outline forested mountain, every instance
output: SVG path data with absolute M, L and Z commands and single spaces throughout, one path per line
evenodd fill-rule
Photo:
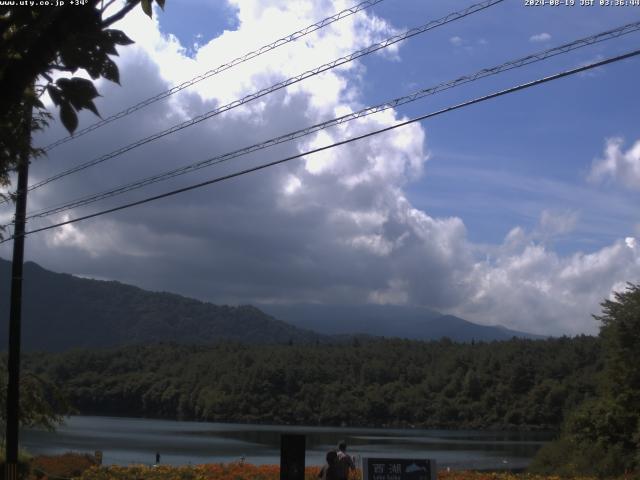
M 499 326 L 486 326 L 473 323 L 452 315 L 444 315 L 440 312 L 422 307 L 386 305 L 352 305 L 348 306 L 309 304 L 279 305 L 257 305 L 260 309 L 288 323 L 300 328 L 311 329 L 326 335 L 367 333 L 368 335 L 403 338 L 417 340 L 437 340 L 446 337 L 458 342 L 504 340 L 508 340 L 514 337 L 523 338 L 545 338 L 540 336 L 512 330 Z
M 129 347 L 99 351 L 80 350 L 57 354 L 32 354 L 25 357 L 26 368 L 64 388 L 80 413 L 237 422 L 255 422 L 285 424 L 377 426 L 387 425 L 456 428 L 556 428 L 569 410 L 594 394 L 597 375 L 601 368 L 599 339 L 584 336 L 572 339 L 514 340 L 502 342 L 457 344 L 449 341 L 423 342 L 400 340 L 355 340 L 349 345 L 266 345 L 222 344 L 211 346 L 162 345 Z
M 375 335 L 425 340 L 447 337 L 455 341 L 496 340 L 532 336 L 503 328 L 477 325 L 459 318 L 420 308 L 383 306 L 355 306 L 349 307 L 301 305 L 266 307 L 273 317 L 252 306 L 220 306 L 164 292 L 151 292 L 117 282 L 87 279 L 49 271 L 32 262 L 26 262 L 24 269 L 23 328 L 23 347 L 27 350 L 59 351 L 76 347 L 102 347 L 170 341 L 188 344 L 204 344 L 230 340 L 249 343 L 340 343 L 348 340 L 349 335 Z M 7 342 L 8 301 L 0 302 L 0 349 L 5 350 Z M 8 298 L 10 275 L 10 262 L 0 259 L 0 290 Z
M 222 340 L 232 340 L 250 343 L 308 343 L 322 340 L 322 336 L 279 321 L 252 306 L 219 306 L 165 292 L 151 292 L 117 282 L 92 280 L 49 271 L 32 262 L 25 262 L 24 269 L 22 338 L 24 350 L 59 351 L 74 347 L 100 347 L 166 341 L 185 343 L 210 343 Z M 0 290 L 8 298 L 11 263 L 0 259 Z M 0 330 L 0 348 L 6 349 L 7 341 L 8 302 L 2 301 L 0 310 L 3 320 Z

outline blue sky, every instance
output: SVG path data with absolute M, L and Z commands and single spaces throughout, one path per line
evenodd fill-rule
M 204 190 L 31 237 L 27 256 L 54 270 L 132 283 L 146 288 L 171 291 L 219 303 L 298 303 L 419 305 L 462 316 L 468 320 L 545 334 L 595 333 L 598 328 L 589 315 L 598 312 L 600 302 L 627 283 L 640 281 L 640 219 L 636 209 L 640 190 L 639 58 L 635 58 L 477 105 Z M 525 6 L 523 1 L 507 1 L 276 93 L 115 159 L 109 168 L 98 167 L 35 192 L 30 200 L 33 210 L 225 152 L 567 42 L 640 20 L 640 7 Z M 101 81 L 99 110 L 107 115 L 354 4 L 346 1 L 174 0 L 151 21 L 136 11 L 120 25 L 137 44 L 121 51 L 122 88 Z M 321 64 L 474 3 L 469 1 L 429 2 L 406 0 L 385 0 L 371 8 L 199 84 L 130 117 L 54 150 L 47 161 L 34 165 L 32 179 L 38 179 L 256 91 Z M 208 169 L 107 202 L 34 222 L 41 226 L 227 172 L 338 141 L 505 88 L 637 48 L 640 34 L 634 33 L 519 69 L 491 77 L 242 159 L 218 169 Z M 63 135 L 56 124 L 38 140 L 45 144 Z M 90 115 L 82 115 L 82 126 L 95 121 Z

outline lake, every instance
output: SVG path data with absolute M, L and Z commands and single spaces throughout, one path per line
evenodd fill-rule
M 71 416 L 54 432 L 28 430 L 21 433 L 21 445 L 33 454 L 58 454 L 70 451 L 92 453 L 96 450 L 103 450 L 103 464 L 154 464 L 156 451 L 160 453 L 162 464 L 180 465 L 237 461 L 241 459 L 254 464 L 279 464 L 279 443 L 281 433 L 305 434 L 307 444 L 306 465 L 321 465 L 328 450 L 335 447 L 339 440 L 346 440 L 349 453 L 358 457 L 375 456 L 426 458 L 436 459 L 439 468 L 464 469 L 516 469 L 526 467 L 541 445 L 552 437 L 549 433 L 533 432 L 498 432 L 443 430 L 277 426 L 176 421 L 90 416 Z

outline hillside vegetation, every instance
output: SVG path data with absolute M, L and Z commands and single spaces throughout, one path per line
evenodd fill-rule
M 25 267 L 22 344 L 25 350 L 60 351 L 75 347 L 98 348 L 130 344 L 170 341 L 197 344 L 234 340 L 249 343 L 286 343 L 291 340 L 297 343 L 323 341 L 323 337 L 313 332 L 297 328 L 278 320 L 251 306 L 235 306 L 217 305 L 165 292 L 152 292 L 118 282 L 93 280 L 49 271 L 32 262 L 26 262 Z M 10 262 L 0 259 L 0 290 L 9 291 Z M 0 348 L 7 348 L 7 329 L 0 329 Z M 0 314 L 8 319 L 8 304 L 4 303 L 0 309 Z
M 27 368 L 65 389 L 72 403 L 81 413 L 236 422 L 360 426 L 387 425 L 459 428 L 525 428 L 545 429 L 558 427 L 568 411 L 594 394 L 596 374 L 600 368 L 598 339 L 584 336 L 572 339 L 530 340 L 467 344 L 394 340 L 355 341 L 348 345 L 245 345 L 187 346 L 171 344 L 127 347 L 100 351 L 77 350 L 65 353 L 29 355 L 25 358 Z
M 24 274 L 22 340 L 24 350 L 62 351 L 72 348 L 99 348 L 165 342 L 188 344 L 208 344 L 232 341 L 251 344 L 322 343 L 341 343 L 354 333 L 360 336 L 382 335 L 419 340 L 437 340 L 445 336 L 456 341 L 507 340 L 514 336 L 528 338 L 533 336 L 498 326 L 482 326 L 459 318 L 423 308 L 372 305 L 366 306 L 320 306 L 316 305 L 268 306 L 273 316 L 251 305 L 236 306 L 218 305 L 166 292 L 153 292 L 119 282 L 89 279 L 50 271 L 32 262 L 26 262 Z M 0 259 L 0 290 L 9 291 L 10 262 Z M 7 329 L 0 329 L 0 351 L 7 346 Z M 8 301 L 0 305 L 0 318 L 8 319 Z
M 596 389 L 596 396 L 588 399 L 568 415 L 562 427 L 560 438 L 544 446 L 535 459 L 532 467 L 539 473 L 559 473 L 565 475 L 590 474 L 602 478 L 614 475 L 629 474 L 632 479 L 640 478 L 640 285 L 628 284 L 624 291 L 614 293 L 614 300 L 608 299 L 601 304 L 603 313 L 595 318 L 601 322 L 599 341 L 602 349 L 603 367 Z

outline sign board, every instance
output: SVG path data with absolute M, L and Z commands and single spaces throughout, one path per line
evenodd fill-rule
M 306 439 L 305 435 L 283 434 L 281 437 L 281 451 L 280 474 L 280 480 L 304 480 L 305 468 L 305 459 Z
M 421 459 L 390 458 L 375 458 L 363 457 L 363 480 L 436 480 L 436 464 L 435 460 Z

